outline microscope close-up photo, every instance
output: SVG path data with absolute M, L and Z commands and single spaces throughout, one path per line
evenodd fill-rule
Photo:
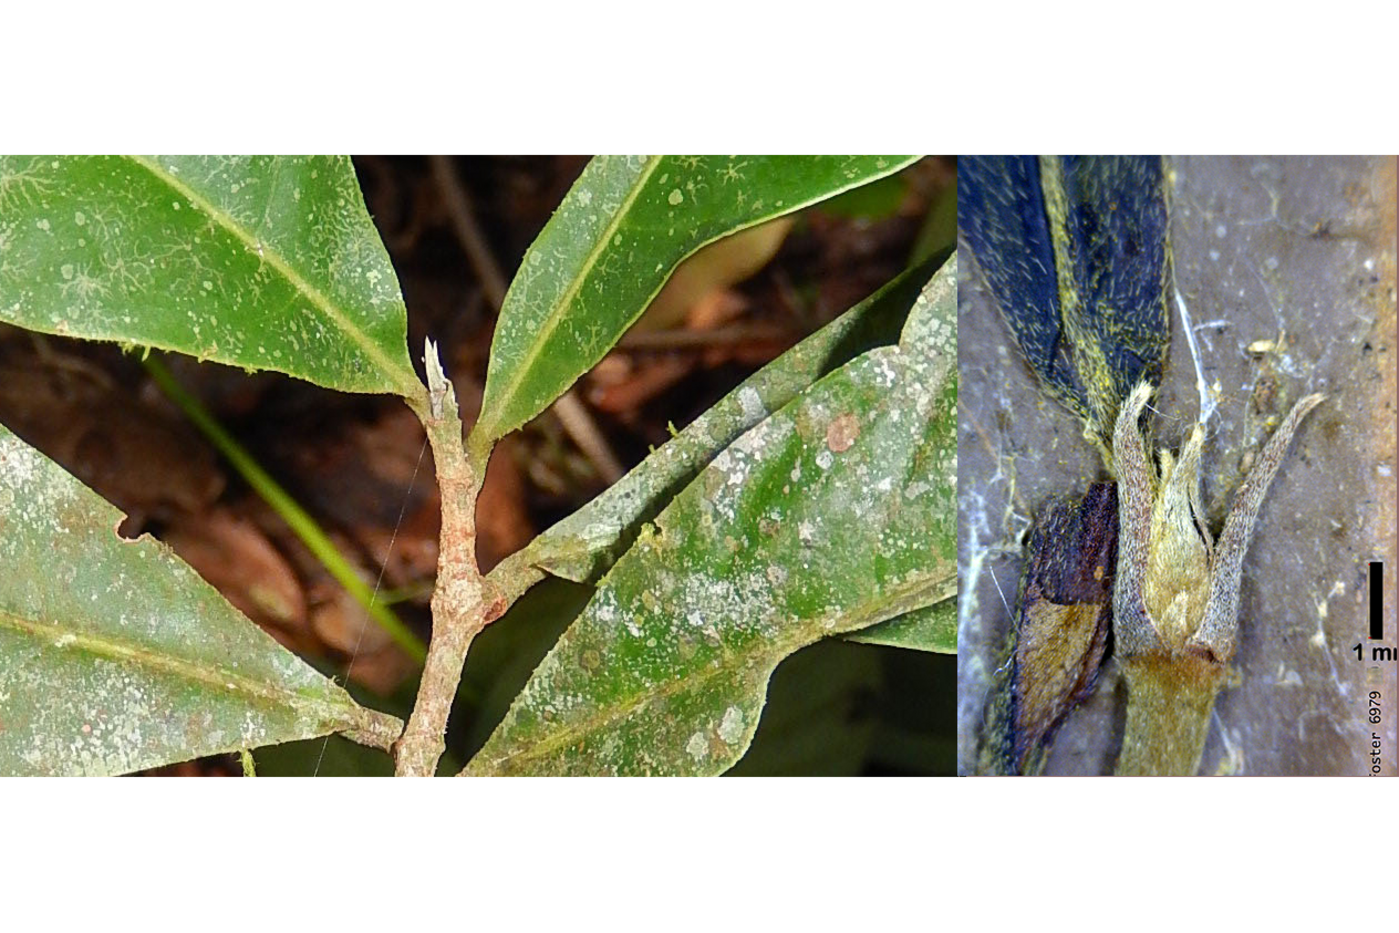
M 1394 715 L 1382 719 L 1365 698 L 1394 696 L 1393 650 L 1371 633 L 1394 607 L 1382 602 L 1383 566 L 1394 562 L 1395 159 L 1388 157 L 1044 157 L 963 157 L 959 168 L 960 304 L 959 503 L 959 772 L 964 774 L 1365 775 L 1380 767 L 1371 742 L 1394 748 Z

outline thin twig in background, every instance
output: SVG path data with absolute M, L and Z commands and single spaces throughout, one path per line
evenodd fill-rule
M 506 279 L 488 246 L 484 234 L 475 218 L 475 213 L 468 194 L 460 182 L 449 157 L 434 154 L 429 160 L 434 179 L 444 195 L 450 218 L 458 238 L 490 302 L 497 312 L 502 306 L 507 289 Z
M 643 332 L 629 332 L 619 341 L 618 348 L 626 350 L 664 350 L 704 348 L 715 346 L 743 345 L 767 341 L 793 341 L 796 337 L 790 329 L 771 325 L 756 325 L 747 324 L 722 327 L 706 330 L 670 330 Z
M 507 281 L 489 246 L 476 218 L 469 196 L 460 181 L 450 158 L 434 154 L 429 160 L 434 179 L 443 193 L 453 227 L 472 267 L 481 283 L 486 296 L 497 313 L 501 310 L 507 289 Z M 593 465 L 602 479 L 609 484 L 616 482 L 625 472 L 590 413 L 571 388 L 554 403 L 553 409 L 565 431 Z

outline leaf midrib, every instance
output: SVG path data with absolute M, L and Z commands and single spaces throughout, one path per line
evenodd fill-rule
M 610 245 L 617 231 L 626 219 L 631 208 L 664 156 L 652 156 L 646 162 L 627 195 L 584 259 L 580 269 L 558 300 L 553 303 L 533 342 L 514 368 L 515 375 L 500 391 L 501 402 L 496 406 L 490 421 L 478 421 L 477 429 L 485 436 L 493 440 L 500 436 L 497 429 L 504 411 L 542 353 L 544 348 L 567 315 L 567 311 L 594 269 L 600 256 Z M 501 315 L 511 307 L 509 291 Z
M 145 169 L 188 201 L 191 205 L 233 236 L 270 265 L 373 362 L 390 381 L 398 384 L 397 392 L 408 399 L 420 394 L 421 385 L 411 370 L 406 372 L 379 347 L 365 332 L 341 311 L 322 291 L 302 277 L 278 251 L 250 234 L 225 211 L 197 192 L 153 160 L 140 155 L 129 155 L 122 157 Z
M 268 705 L 289 707 L 310 713 L 321 720 L 349 727 L 359 725 L 359 708 L 351 701 L 347 704 L 319 698 L 216 668 L 86 632 L 77 632 L 57 624 L 28 619 L 0 609 L 0 627 L 7 627 L 43 643 L 45 648 L 84 654 L 118 662 L 132 663 L 153 672 L 209 686 L 221 691 L 245 695 Z
M 770 678 L 778 663 L 796 651 L 825 637 L 865 628 L 880 621 L 878 605 L 895 604 L 900 598 L 926 584 L 921 580 L 916 580 L 890 593 L 884 593 L 841 614 L 841 620 L 857 620 L 856 625 L 827 628 L 812 620 L 800 627 L 788 638 L 775 640 L 754 639 L 750 644 L 759 649 L 751 652 L 732 651 L 726 645 L 720 656 L 721 663 L 718 667 L 708 666 L 689 676 L 670 681 L 625 702 L 604 707 L 595 715 L 556 731 L 550 736 L 523 749 L 490 760 L 488 773 L 499 773 L 501 765 L 507 762 L 538 759 L 571 742 L 577 737 L 590 735 L 613 723 L 626 718 L 649 703 L 669 697 L 688 689 L 701 686 L 711 680 L 744 669 L 743 660 L 771 652 L 771 663 L 764 666 L 764 682 Z M 862 621 L 872 615 L 876 622 Z

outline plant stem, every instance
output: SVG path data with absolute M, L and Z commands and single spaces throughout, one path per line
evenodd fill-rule
M 407 727 L 395 747 L 397 775 L 432 776 L 445 747 L 445 732 L 450 709 L 458 688 L 467 651 L 476 634 L 504 610 L 487 597 L 488 589 L 479 571 L 475 547 L 475 505 L 484 471 L 484 457 L 468 456 L 463 443 L 463 429 L 454 390 L 443 373 L 435 348 L 429 341 L 426 357 L 429 391 L 427 400 L 408 400 L 425 427 L 433 453 L 442 511 L 437 578 L 431 602 L 433 622 L 427 657 L 414 708 Z
M 1193 775 L 1198 772 L 1210 725 L 1215 698 L 1227 675 L 1227 666 L 1202 657 L 1183 654 L 1171 657 L 1147 656 L 1126 659 L 1124 669 L 1128 688 L 1126 729 L 1116 769 L 1118 775 Z
M 537 536 L 535 541 L 500 562 L 486 577 L 487 584 L 491 587 L 496 598 L 508 609 L 527 591 L 546 576 L 545 572 L 537 567 L 535 563 L 539 558 L 532 545 L 540 540 Z

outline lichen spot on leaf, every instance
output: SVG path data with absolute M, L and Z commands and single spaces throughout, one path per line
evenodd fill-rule
M 826 432 L 826 444 L 829 450 L 836 453 L 841 453 L 849 449 L 860 435 L 860 427 L 858 419 L 855 414 L 847 412 L 834 419 L 829 425 Z

